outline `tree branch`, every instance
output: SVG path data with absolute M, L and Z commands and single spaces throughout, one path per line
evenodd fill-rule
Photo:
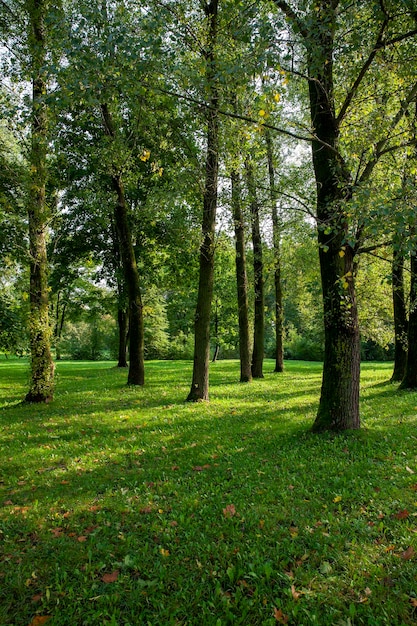
M 388 19 L 385 19 L 382 24 L 375 44 L 358 74 L 358 75 L 352 86 L 348 92 L 336 120 L 337 127 L 338 127 L 344 118 L 351 103 L 362 81 L 373 61 L 378 50 L 384 46 L 382 38 L 384 31 L 388 24 Z
M 386 147 L 389 139 L 389 135 L 376 143 L 374 151 L 374 157 L 368 162 L 359 178 L 359 183 L 361 183 L 368 180 L 379 160 L 383 155 L 387 153 L 403 147 L 403 144 L 398 146 Z M 390 130 L 393 131 L 406 113 L 408 107 L 412 101 L 416 99 L 417 93 L 417 83 L 415 83 L 406 98 L 402 103 L 393 120 L 391 125 Z M 415 143 L 414 139 L 411 144 Z
M 300 17 L 295 11 L 286 1 L 282 0 L 272 0 L 276 6 L 280 9 L 297 28 L 297 29 L 305 40 L 309 36 L 309 32 L 305 25 L 303 21 Z

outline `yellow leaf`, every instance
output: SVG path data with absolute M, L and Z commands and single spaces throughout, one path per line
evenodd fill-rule
M 343 258 L 345 256 L 345 252 L 344 250 L 340 250 L 339 253 L 339 257 Z
M 334 503 L 340 502 L 342 499 L 342 497 L 338 495 L 339 496 L 336 496 L 333 500 Z
M 144 149 L 141 156 L 140 155 L 140 160 L 144 162 L 145 162 L 148 160 L 149 160 L 151 152 L 148 150 Z
M 161 547 L 160 552 L 163 557 L 168 557 L 170 553 L 169 550 L 167 550 L 163 548 L 162 549 Z

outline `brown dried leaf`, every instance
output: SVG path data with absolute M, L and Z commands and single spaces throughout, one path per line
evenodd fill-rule
M 228 504 L 223 510 L 223 515 L 228 518 L 231 518 L 235 516 L 236 514 L 236 510 L 234 505 L 232 504 Z
M 289 619 L 287 615 L 285 615 L 281 609 L 278 609 L 274 607 L 274 616 L 277 622 L 281 624 L 287 624 Z
M 79 536 L 77 539 L 78 542 L 86 542 L 87 540 L 87 536 L 83 535 L 85 536 Z
M 291 593 L 294 600 L 298 600 L 300 596 L 300 593 L 296 591 L 295 585 L 291 585 Z
M 35 616 L 29 625 L 30 626 L 41 626 L 51 619 L 51 616 Z
M 405 560 L 409 560 L 413 558 L 415 554 L 414 548 L 411 546 L 410 546 L 402 553 L 401 554 L 401 559 Z
M 392 516 L 396 519 L 402 520 L 400 519 L 406 519 L 409 515 L 409 513 L 405 508 Z
M 119 570 L 116 570 L 111 573 L 107 573 L 102 576 L 101 580 L 105 583 L 107 584 L 115 582 L 118 578 L 119 574 Z

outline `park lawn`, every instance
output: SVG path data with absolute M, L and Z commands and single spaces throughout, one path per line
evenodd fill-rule
M 0 364 L 0 625 L 94 626 L 242 625 L 404 625 L 417 623 L 417 393 L 400 392 L 389 381 L 391 364 L 365 364 L 362 368 L 362 430 L 338 435 L 309 433 L 319 399 L 321 364 L 287 361 L 284 374 L 272 374 L 273 361 L 265 362 L 265 379 L 239 385 L 237 361 L 221 361 L 211 365 L 211 403 L 186 404 L 192 364 L 188 362 L 147 362 L 145 388 L 127 388 L 125 372 L 108 363 L 58 362 L 55 402 L 43 406 L 19 404 L 27 389 L 27 363 L 3 360 Z

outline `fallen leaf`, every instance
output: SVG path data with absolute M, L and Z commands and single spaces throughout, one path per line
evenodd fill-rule
M 296 591 L 295 585 L 292 585 L 291 588 L 291 593 L 294 600 L 298 600 L 300 596 L 300 593 Z
M 162 548 L 160 550 L 161 555 L 166 558 L 166 556 L 167 558 L 170 554 L 169 550 Z
M 85 536 L 79 536 L 77 539 L 78 542 L 86 542 L 87 540 L 87 536 L 83 535 Z
M 62 528 L 60 527 L 52 529 L 50 531 L 53 535 L 55 537 L 59 537 L 63 535 L 64 533 Z
M 341 501 L 342 499 L 343 498 L 339 495 L 337 496 L 333 499 L 334 504 L 335 503 L 337 503 Z
M 99 505 L 92 505 L 88 510 L 92 512 L 96 512 L 100 510 L 101 510 L 101 506 Z
M 410 467 L 406 466 L 406 470 L 411 474 L 414 474 L 415 473 Z
M 228 504 L 223 510 L 223 515 L 228 518 L 230 518 L 236 515 L 236 510 L 234 505 L 232 504 Z
M 405 509 L 404 509 L 395 514 L 393 514 L 393 517 L 396 519 L 405 519 L 409 516 L 409 512 Z
M 400 555 L 402 560 L 409 560 L 413 558 L 415 554 L 414 548 L 411 546 L 410 546 Z
M 30 626 L 40 626 L 44 624 L 49 620 L 51 619 L 51 616 L 35 616 L 29 625 Z
M 274 608 L 274 616 L 277 622 L 283 624 L 287 624 L 289 619 L 287 615 L 285 615 L 281 609 Z
M 417 599 L 415 598 L 410 598 L 410 602 L 413 607 L 416 608 L 417 608 Z
M 38 602 L 42 599 L 42 594 L 40 593 L 38 594 L 37 594 L 33 596 L 32 595 L 31 601 L 35 603 Z
M 107 584 L 115 582 L 118 578 L 119 574 L 119 570 L 116 570 L 111 573 L 107 573 L 103 575 L 101 579 L 102 581 L 103 582 Z
M 139 512 L 141 514 L 148 514 L 152 512 L 152 507 L 148 506 L 140 509 Z
M 290 526 L 289 531 L 290 529 L 290 534 L 292 538 L 296 538 L 298 535 L 298 527 L 294 526 Z

